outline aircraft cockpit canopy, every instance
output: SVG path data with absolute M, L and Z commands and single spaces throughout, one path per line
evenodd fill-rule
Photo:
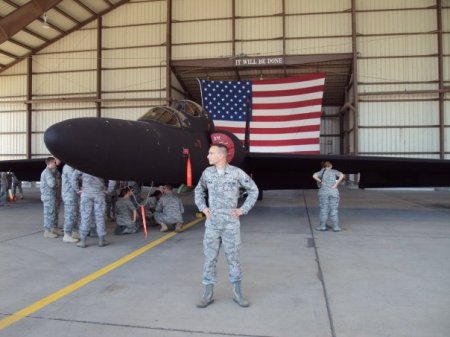
M 200 118 L 200 117 L 204 118 L 209 119 L 209 115 L 208 114 L 201 106 L 194 102 L 189 100 L 180 100 L 172 103 L 172 107 L 177 110 L 181 111 L 188 115 L 192 117 Z
M 190 125 L 189 121 L 185 115 L 179 111 L 172 108 L 163 106 L 158 106 L 160 107 L 155 107 L 151 109 L 137 120 L 142 121 L 156 121 L 163 124 L 180 128 L 181 127 L 189 127 Z

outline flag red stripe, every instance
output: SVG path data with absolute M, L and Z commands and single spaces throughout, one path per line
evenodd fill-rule
M 320 154 L 320 151 L 293 151 L 295 152 L 291 152 L 289 153 L 296 154 Z
M 281 84 L 299 82 L 307 81 L 324 78 L 326 74 L 322 73 L 313 73 L 315 74 L 310 74 L 299 76 L 283 78 L 269 79 L 258 80 L 254 80 L 251 82 L 255 85 L 262 84 Z
M 303 94 L 307 94 L 317 92 L 322 92 L 324 89 L 324 85 L 319 85 L 321 86 L 316 86 L 303 88 L 291 89 L 284 90 L 268 91 L 253 91 L 252 96 L 255 97 L 269 97 L 290 96 L 299 95 Z
M 307 126 L 288 127 L 280 128 L 250 128 L 250 134 L 271 134 L 290 133 L 311 132 L 316 131 L 320 131 L 320 125 L 311 125 Z M 218 130 L 225 130 L 229 131 L 233 133 L 245 133 L 245 127 L 219 127 L 219 126 L 215 128 Z
M 252 121 L 253 122 L 272 122 L 293 121 L 310 119 L 319 118 L 321 117 L 321 112 L 315 112 L 311 113 L 300 114 L 290 115 L 283 115 L 261 116 L 253 116 Z
M 304 145 L 319 144 L 319 139 L 317 138 L 307 138 L 305 139 L 301 139 L 279 140 L 250 140 L 250 146 L 285 146 L 300 145 Z
M 263 103 L 253 104 L 253 109 L 256 110 L 263 110 L 278 109 L 278 110 L 282 109 L 286 109 L 303 107 L 315 105 L 321 105 L 322 103 L 322 99 L 316 99 L 312 100 L 309 100 L 293 102 L 281 103 Z

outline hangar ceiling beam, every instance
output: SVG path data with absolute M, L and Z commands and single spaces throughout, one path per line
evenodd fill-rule
M 35 20 L 41 17 L 46 11 L 50 9 L 54 6 L 63 0 L 33 0 L 18 8 L 14 11 L 8 15 L 0 19 L 0 44 L 6 41 L 28 25 Z
M 340 54 L 300 55 L 286 55 L 284 61 L 286 65 L 301 65 L 305 64 L 325 62 L 329 61 L 346 60 L 352 57 L 352 53 L 338 53 Z M 238 57 L 234 58 L 214 58 L 204 59 L 182 60 L 173 60 L 171 64 L 178 66 L 194 67 L 203 68 L 231 68 L 235 67 L 235 59 L 238 59 Z

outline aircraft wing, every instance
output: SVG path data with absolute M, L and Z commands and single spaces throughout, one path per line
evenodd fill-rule
M 14 160 L 0 161 L 0 172 L 14 172 L 18 179 L 22 181 L 40 181 L 41 172 L 46 168 L 45 159 L 42 158 L 38 159 L 32 159 Z
M 333 164 L 333 168 L 347 174 L 360 173 L 359 188 L 390 187 L 450 187 L 450 160 L 381 157 L 332 155 L 306 155 L 259 153 L 249 153 L 245 160 L 245 168 L 253 177 L 258 186 L 262 189 L 291 189 L 316 188 L 316 182 L 312 178 L 313 173 L 320 170 L 322 161 L 327 160 Z

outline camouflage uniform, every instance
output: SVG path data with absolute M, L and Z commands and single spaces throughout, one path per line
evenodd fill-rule
M 21 199 L 23 199 L 23 194 L 22 183 L 13 172 L 11 173 L 12 177 L 12 183 L 13 195 L 16 196 L 17 190 L 19 194 Z
M 145 214 L 147 219 L 151 219 L 153 216 L 153 212 L 155 209 L 158 201 L 156 197 L 154 196 L 149 196 L 145 202 L 144 204 Z
M 55 221 L 53 225 L 53 228 L 57 228 L 58 226 L 59 212 L 61 203 L 62 187 L 62 177 L 60 172 L 57 167 L 52 171 L 55 177 L 56 186 L 55 187 Z
M 140 184 L 138 182 L 134 181 L 128 181 L 126 186 L 125 187 L 129 186 L 132 190 L 133 196 L 131 199 L 132 203 L 136 206 L 134 207 L 138 207 L 138 205 L 141 201 L 141 193 L 142 189 Z
M 119 198 L 116 204 L 115 211 L 115 215 L 117 226 L 125 227 L 121 234 L 133 233 L 137 233 L 138 228 L 137 224 L 133 220 L 133 214 L 136 209 L 128 196 L 127 198 Z
M 183 223 L 183 217 L 184 209 L 183 204 L 181 200 L 178 196 L 171 193 L 167 193 L 162 195 L 157 204 L 155 210 L 155 214 L 154 214 L 156 222 L 160 224 L 163 223 L 167 225 L 172 225 L 178 223 Z
M 75 169 L 70 166 L 66 164 L 63 168 L 62 175 L 62 199 L 64 203 L 64 224 L 63 228 L 65 233 L 71 234 L 74 229 L 78 227 L 79 223 L 79 197 L 76 191 L 79 189 L 78 184 L 72 187 L 72 183 L 71 179 Z
M 208 167 L 203 173 L 198 184 L 195 189 L 195 202 L 199 210 L 202 211 L 208 207 L 211 213 L 211 217 L 206 219 L 203 244 L 205 260 L 203 270 L 203 277 L 202 284 L 207 285 L 216 284 L 216 266 L 219 250 L 222 243 L 223 243 L 226 256 L 229 268 L 229 279 L 231 283 L 237 282 L 241 281 L 242 275 L 240 264 L 239 255 L 241 243 L 240 234 L 240 218 L 231 216 L 231 211 L 237 208 L 240 188 L 247 189 L 248 195 L 244 203 L 240 208 L 243 214 L 247 214 L 254 205 L 258 196 L 258 189 L 255 183 L 245 172 L 238 168 L 227 164 L 223 173 L 219 173 L 215 166 Z M 206 193 L 207 189 L 209 206 L 205 202 Z
M 319 228 L 326 229 L 326 223 L 329 216 L 332 223 L 334 229 L 339 229 L 338 212 L 338 208 L 340 197 L 338 188 L 331 188 L 336 182 L 337 178 L 342 176 L 343 173 L 334 169 L 323 169 L 313 174 L 321 177 L 322 182 L 318 193 L 319 197 L 320 209 L 320 223 Z
M 105 214 L 109 219 L 113 219 L 114 218 L 115 210 L 115 206 L 118 198 L 117 189 L 118 184 L 117 181 L 111 180 L 108 183 L 107 194 L 106 192 L 105 201 L 106 203 Z
M 4 206 L 6 204 L 7 194 L 7 173 L 5 172 L 0 172 L 0 206 Z
M 49 168 L 45 168 L 41 175 L 40 179 L 40 183 L 41 201 L 43 202 L 44 212 L 44 230 L 51 231 L 54 227 L 56 223 L 56 180 L 54 172 Z
M 80 214 L 81 218 L 80 229 L 80 236 L 83 240 L 89 233 L 92 214 L 94 215 L 97 233 L 99 237 L 104 237 L 106 234 L 104 213 L 105 215 L 105 199 L 106 187 L 103 179 L 75 170 L 71 177 L 72 186 L 76 186 L 78 178 L 81 176 L 82 181 L 82 185 L 80 203 Z

